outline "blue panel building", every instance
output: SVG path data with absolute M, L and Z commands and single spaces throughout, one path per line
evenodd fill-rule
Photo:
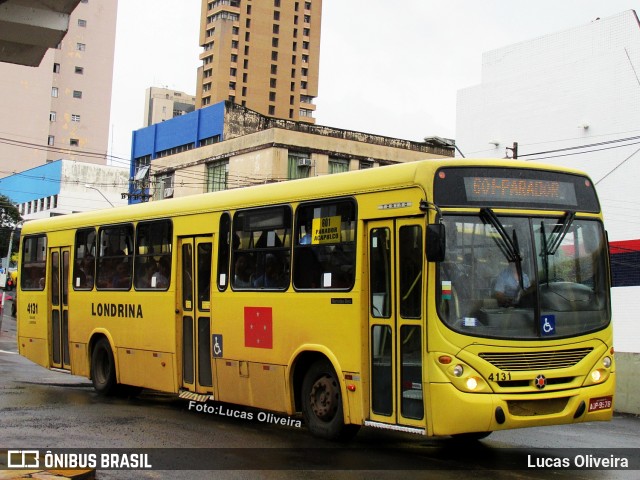
M 224 140 L 223 136 L 225 120 L 225 102 L 221 102 L 205 108 L 199 109 L 184 115 L 134 131 L 132 135 L 132 160 L 130 168 L 130 175 L 134 180 L 131 184 L 129 191 L 129 203 L 139 203 L 146 200 L 149 196 L 148 175 L 150 166 L 154 159 L 163 157 Z

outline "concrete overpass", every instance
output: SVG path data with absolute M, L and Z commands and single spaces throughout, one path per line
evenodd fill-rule
M 28 66 L 38 66 L 49 48 L 55 48 L 65 36 L 69 27 L 69 17 L 81 0 L 0 0 L 0 62 L 10 63 Z

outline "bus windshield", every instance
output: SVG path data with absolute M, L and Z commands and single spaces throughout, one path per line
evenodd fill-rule
M 606 243 L 603 226 L 598 220 L 578 219 L 570 212 L 560 217 L 532 217 L 496 216 L 491 209 L 483 209 L 479 215 L 450 215 L 443 218 L 447 234 L 446 257 L 439 267 L 438 304 L 440 318 L 452 329 L 466 334 L 484 337 L 518 339 L 549 339 L 580 335 L 606 327 L 610 320 L 610 303 L 608 285 Z

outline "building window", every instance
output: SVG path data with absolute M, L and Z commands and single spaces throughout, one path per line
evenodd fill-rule
M 280 19 L 280 12 L 278 11 L 274 11 L 273 17 L 274 21 L 279 21 Z
M 226 190 L 227 186 L 229 163 L 229 159 L 224 159 L 212 163 L 207 166 L 207 192 L 220 191 Z
M 276 101 L 276 93 L 274 92 L 270 92 L 269 95 L 269 101 L 274 102 Z
M 373 161 L 367 160 L 361 160 L 359 163 L 359 168 L 362 169 L 360 170 L 373 168 Z
M 277 65 L 271 65 L 271 74 L 276 75 L 277 73 Z
M 76 50 L 81 51 L 85 51 L 86 49 L 86 44 L 82 43 L 77 43 L 76 48 Z
M 341 173 L 349 171 L 349 161 L 345 159 L 329 158 L 329 174 Z
M 271 78 L 270 81 L 270 87 L 272 88 L 276 88 L 277 82 L 278 81 L 274 78 Z
M 53 73 L 59 74 L 60 72 L 60 64 L 58 63 L 54 63 L 53 66 Z
M 51 96 L 55 98 L 58 98 L 58 88 L 56 87 L 52 87 L 51 92 Z
M 275 106 L 273 105 L 269 105 L 268 110 L 269 113 L 268 114 L 273 116 L 274 114 L 275 116 Z
M 73 93 L 73 98 L 80 99 L 82 98 L 82 91 L 74 90 Z
M 50 116 L 49 118 L 50 122 L 55 122 L 57 118 L 57 115 L 55 111 L 50 111 Z
M 80 115 L 74 114 L 72 114 L 71 117 L 72 122 L 80 122 Z
M 159 190 L 160 188 L 159 194 L 160 194 L 159 198 L 162 199 L 172 198 L 174 195 L 174 174 L 172 173 L 159 179 Z
M 274 37 L 273 39 L 272 37 L 272 47 L 277 48 L 279 44 L 279 39 Z
M 51 135 L 49 135 L 47 141 L 47 145 L 49 146 L 53 146 L 55 142 L 55 136 Z
M 288 154 L 288 179 L 308 178 L 310 174 L 311 160 L 309 153 L 295 152 L 290 151 Z
M 271 58 L 272 61 L 277 61 L 278 59 L 278 52 L 276 51 L 272 51 Z
M 70 138 L 70 146 L 74 147 L 78 147 L 79 145 L 79 139 Z
M 79 66 L 75 66 L 75 73 L 78 74 L 82 75 L 84 72 L 84 68 Z
M 78 19 L 77 23 L 78 25 L 78 27 L 86 27 L 87 25 L 87 21 L 84 19 Z

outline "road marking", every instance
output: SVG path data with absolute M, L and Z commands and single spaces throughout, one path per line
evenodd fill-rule
M 17 354 L 17 352 L 8 351 L 2 350 L 0 350 L 0 353 L 13 354 Z

